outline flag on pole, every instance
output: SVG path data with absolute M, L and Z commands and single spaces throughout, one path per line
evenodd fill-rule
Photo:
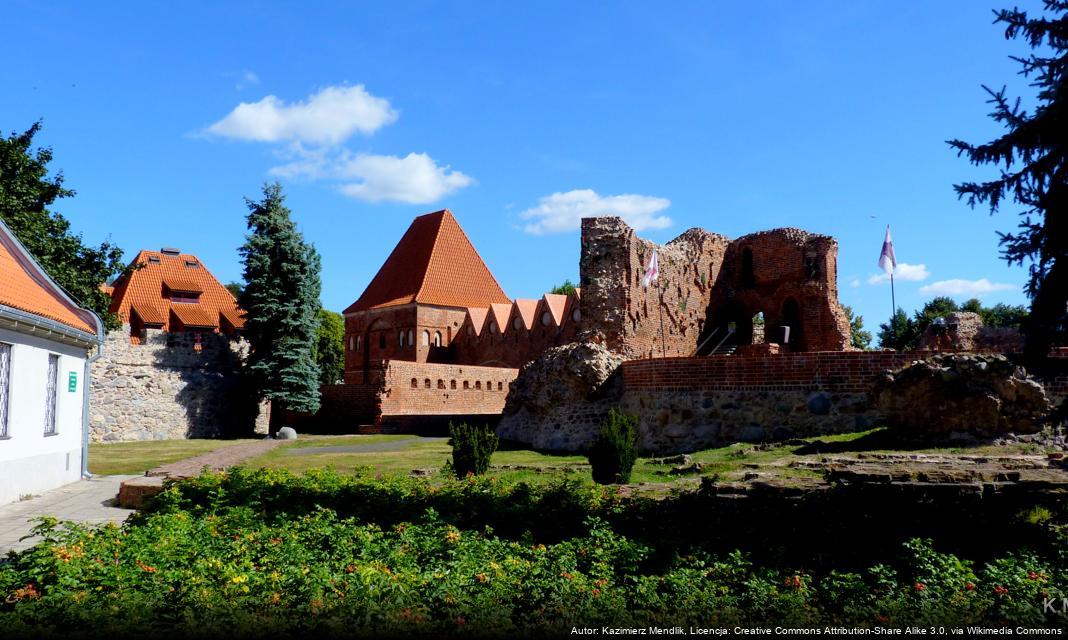
M 658 265 L 658 259 L 656 251 L 654 249 L 647 268 L 644 273 L 642 281 L 642 286 L 646 288 L 654 281 L 658 279 L 659 272 Z
M 889 226 L 888 224 L 878 263 L 885 273 L 892 274 L 896 268 L 897 264 Z

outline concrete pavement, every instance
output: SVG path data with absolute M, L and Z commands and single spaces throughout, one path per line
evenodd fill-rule
M 53 516 L 61 520 L 70 520 L 98 524 L 114 521 L 121 522 L 135 510 L 113 507 L 121 482 L 138 476 L 122 475 L 96 476 L 89 480 L 84 480 L 55 489 L 30 499 L 0 506 L 0 556 L 6 555 L 9 550 L 21 551 L 35 544 L 39 539 L 18 540 L 28 534 L 35 523 L 31 519 L 40 516 Z

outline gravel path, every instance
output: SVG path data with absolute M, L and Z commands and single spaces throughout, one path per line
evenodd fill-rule
M 412 437 L 398 440 L 357 445 L 346 445 L 293 448 L 287 451 L 285 455 L 301 455 L 343 453 L 356 453 L 386 451 L 397 451 L 405 449 L 416 443 L 425 442 L 443 442 L 449 439 L 444 437 Z

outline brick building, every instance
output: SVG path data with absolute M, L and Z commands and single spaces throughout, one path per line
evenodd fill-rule
M 109 310 L 117 315 L 127 327 L 131 344 L 140 344 L 145 338 L 147 330 L 152 329 L 176 333 L 185 331 L 232 334 L 244 328 L 244 318 L 235 298 L 212 274 L 195 255 L 181 253 L 179 249 L 164 248 L 158 251 L 143 250 L 138 253 L 127 272 L 106 289 L 112 299 Z
M 344 311 L 346 332 L 346 383 L 368 383 L 383 370 L 383 362 L 391 361 L 518 368 L 548 348 L 572 340 L 581 321 L 577 294 L 570 296 L 547 294 L 540 299 L 509 299 L 450 211 L 444 210 L 417 217 L 359 298 Z

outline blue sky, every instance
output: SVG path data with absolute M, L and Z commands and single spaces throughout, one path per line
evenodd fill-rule
M 54 147 L 55 162 L 78 195 L 57 206 L 91 242 L 109 237 L 128 253 L 168 245 L 199 255 L 222 281 L 241 279 L 237 251 L 245 232 L 245 196 L 256 198 L 264 180 L 280 179 L 300 228 L 323 256 L 323 305 L 339 311 L 357 298 L 415 215 L 450 207 L 510 297 L 534 297 L 578 271 L 579 215 L 623 211 L 644 237 L 664 243 L 694 225 L 732 237 L 768 228 L 792 225 L 838 238 L 840 298 L 874 327 L 891 313 L 887 283 L 871 284 L 886 223 L 891 225 L 902 277 L 897 284 L 897 303 L 910 311 L 940 292 L 990 302 L 1022 303 L 1026 270 L 1000 261 L 996 231 L 1013 229 L 1018 221 L 1012 206 L 992 217 L 957 200 L 951 184 L 992 174 L 956 157 L 944 140 L 984 141 L 998 134 L 980 85 L 1007 85 L 1011 93 L 1032 94 L 1008 55 L 1026 53 L 1024 43 L 1005 40 L 985 2 L 628 3 L 185 3 L 64 3 L 15 0 L 0 9 L 8 28 L 0 46 L 5 64 L 0 124 L 5 134 L 44 120 L 39 142 Z M 1019 7 L 1038 12 L 1040 2 L 1020 2 Z

